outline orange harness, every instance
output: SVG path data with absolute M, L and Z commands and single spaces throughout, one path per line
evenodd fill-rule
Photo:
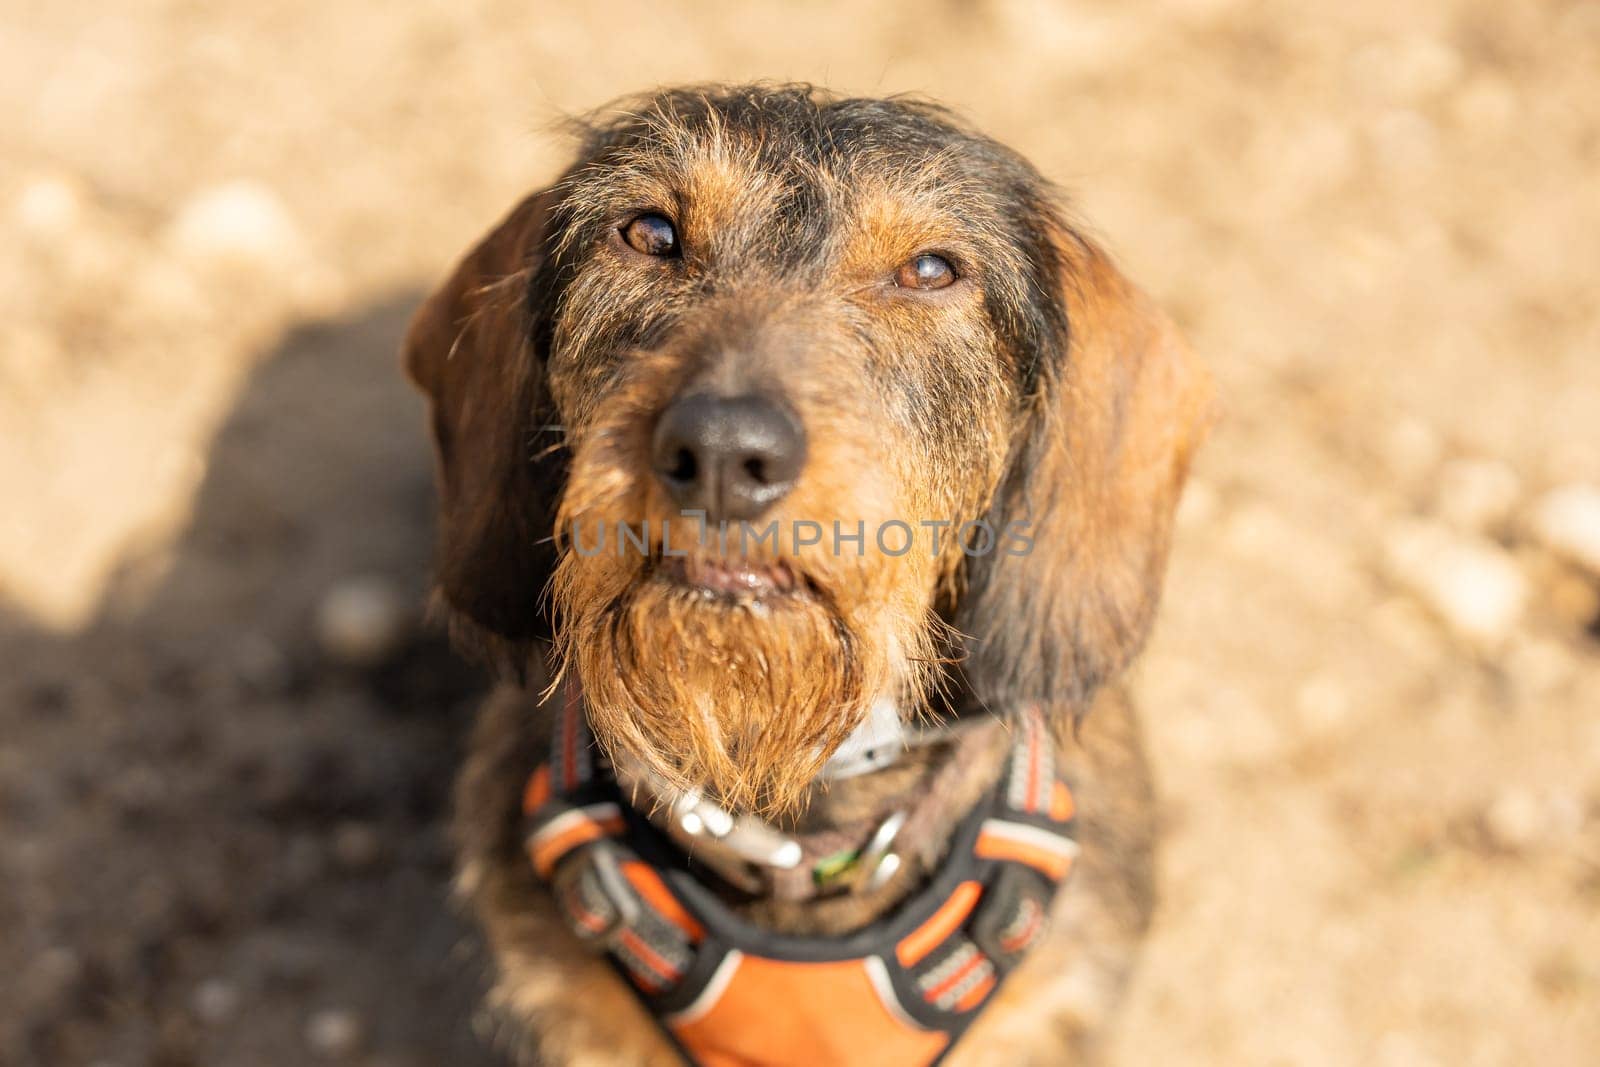
M 643 1002 L 691 1062 L 710 1067 L 798 1067 L 818 1064 L 923 1067 L 944 1057 L 1045 929 L 1051 902 L 1075 855 L 1072 794 L 1054 772 L 1052 747 L 1038 711 L 1025 713 L 1007 766 L 995 786 L 955 830 L 946 858 L 927 886 L 882 920 L 839 938 L 787 936 L 757 927 L 734 913 L 697 878 L 686 856 L 624 800 L 587 727 L 579 698 L 571 686 L 556 718 L 550 761 L 537 767 L 524 793 L 528 852 L 538 876 L 549 884 L 577 936 L 605 950 Z

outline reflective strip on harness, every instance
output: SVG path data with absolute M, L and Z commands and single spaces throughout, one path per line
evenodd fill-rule
M 1008 776 L 1007 803 L 1013 810 L 1029 814 L 1040 813 L 1049 810 L 1052 787 L 1056 784 L 1052 746 L 1047 735 L 1047 728 L 1034 710 L 1021 716 L 1021 742 L 1014 746 Z
M 568 683 L 562 689 L 562 707 L 556 721 L 549 766 L 552 790 L 558 794 L 569 792 L 590 781 L 593 776 L 593 762 L 590 747 L 591 742 L 577 686 Z
M 1004 952 L 1017 953 L 1026 948 L 1042 930 L 1044 923 L 1044 911 L 1042 906 L 1032 899 L 1025 899 L 1019 902 L 1017 914 L 999 933 L 999 945 Z
M 972 941 L 963 938 L 955 942 L 955 946 L 942 960 L 917 981 L 926 1001 L 943 1011 L 964 1011 L 982 1000 L 994 986 L 995 968 L 993 963 Z

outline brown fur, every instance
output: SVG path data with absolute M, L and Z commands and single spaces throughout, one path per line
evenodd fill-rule
M 1101 704 L 1078 742 L 1063 741 L 1091 836 L 1049 946 L 1028 962 L 958 1050 L 957 1062 L 1055 1062 L 1112 1000 L 1147 914 L 1149 822 L 1145 781 L 1131 720 L 1117 695 L 1096 696 L 1139 650 L 1158 599 L 1174 504 L 1210 412 L 1206 378 L 1168 323 L 1059 212 L 1044 181 L 1018 157 L 924 103 L 838 100 L 800 86 L 680 90 L 628 102 L 587 127 L 580 161 L 549 189 L 527 199 L 482 242 L 419 312 L 405 343 L 408 371 L 431 396 L 442 487 L 439 592 L 463 631 L 513 669 L 544 680 L 543 639 L 551 639 L 555 668 L 581 677 L 596 733 L 604 744 L 736 808 L 815 823 L 911 790 L 940 755 L 819 791 L 815 772 L 880 694 L 894 696 L 906 713 L 976 714 L 1040 702 L 1064 725 Z M 677 397 L 703 389 L 778 397 L 805 425 L 810 451 L 799 483 L 760 523 L 949 522 L 940 551 L 888 555 L 868 537 L 864 552 L 746 545 L 755 562 L 787 566 L 806 593 L 753 603 L 694 596 L 661 569 L 663 528 L 678 547 L 694 538 L 649 471 L 653 420 Z M 516 841 L 516 798 L 542 728 L 532 689 L 506 687 L 488 709 L 459 793 L 464 885 L 487 924 L 502 972 L 496 1001 L 550 1059 L 573 1063 L 671 1061 L 664 1043 L 611 970 L 580 951 L 531 877 Z M 934 847 L 876 895 L 800 906 L 748 901 L 748 915 L 779 929 L 843 932 L 891 908 L 939 858 Z M 666 214 L 679 228 L 681 259 L 651 259 L 629 251 L 618 230 L 643 211 Z M 1028 519 L 1033 551 L 970 556 L 950 531 L 979 518 L 996 530 Z M 936 293 L 906 293 L 890 282 L 898 265 L 930 250 L 954 262 L 962 281 Z M 650 520 L 650 552 L 579 553 L 571 541 Z M 979 774 L 950 799 L 949 823 L 988 782 Z M 701 558 L 741 553 L 715 544 L 690 549 Z

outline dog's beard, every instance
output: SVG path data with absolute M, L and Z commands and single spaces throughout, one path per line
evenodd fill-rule
M 732 807 L 771 813 L 793 809 L 828 757 L 861 720 L 891 670 L 881 642 L 857 640 L 850 622 L 825 603 L 813 600 L 781 604 L 709 603 L 696 594 L 648 582 L 633 586 L 598 612 L 568 616 L 560 644 L 566 669 L 576 669 L 597 735 L 681 788 L 699 788 Z

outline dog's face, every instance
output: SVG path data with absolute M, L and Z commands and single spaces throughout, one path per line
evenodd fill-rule
M 1146 627 L 1164 559 L 1168 518 L 1203 409 L 1203 387 L 1168 330 L 1097 253 L 1061 224 L 1042 179 L 1021 159 L 923 104 L 826 98 L 807 90 L 758 88 L 661 93 L 590 126 L 580 160 L 556 186 L 525 201 L 422 310 L 407 342 L 412 373 L 433 396 L 444 495 L 441 585 L 449 603 L 482 630 L 515 643 L 537 632 L 547 580 L 557 652 L 580 677 L 598 735 L 680 783 L 710 790 L 734 805 L 769 810 L 792 802 L 877 696 L 920 708 L 940 658 L 963 657 L 964 685 L 991 702 L 1044 698 L 1072 711 L 1132 654 Z

